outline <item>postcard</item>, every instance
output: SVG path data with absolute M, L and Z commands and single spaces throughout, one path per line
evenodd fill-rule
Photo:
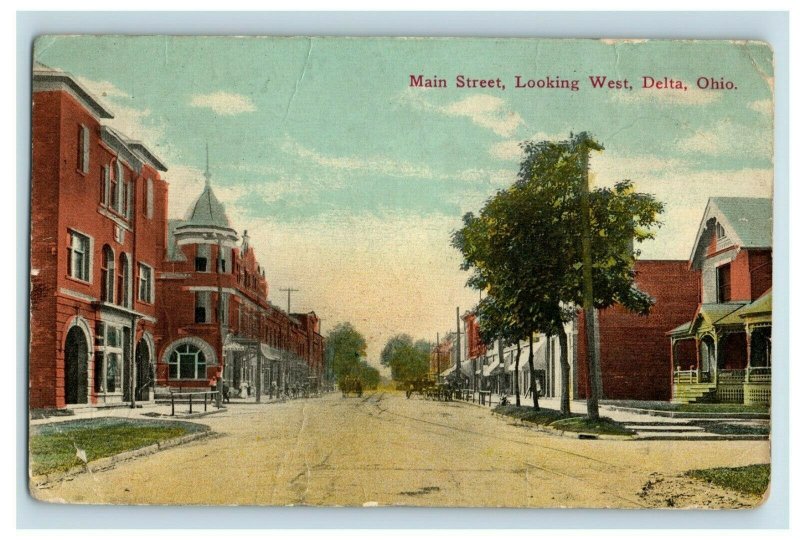
M 773 53 L 768 43 L 752 41 L 48 35 L 35 40 L 32 85 L 29 401 L 29 490 L 39 501 L 70 504 L 742 509 L 758 507 L 769 496 L 772 340 L 773 148 Z

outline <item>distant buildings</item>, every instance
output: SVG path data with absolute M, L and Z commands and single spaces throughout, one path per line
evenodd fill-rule
M 153 400 L 156 388 L 179 387 L 209 388 L 222 375 L 235 391 L 252 391 L 259 376 L 254 369 L 260 355 L 262 362 L 261 384 L 318 383 L 322 373 L 323 342 L 315 313 L 289 315 L 267 302 L 268 284 L 244 233 L 240 241 L 208 183 L 184 220 L 167 222 L 167 184 L 159 175 L 168 169 L 150 149 L 101 123 L 113 117 L 77 80 L 67 73 L 36 64 L 33 74 L 31 213 L 31 292 L 29 402 L 31 409 L 112 405 Z

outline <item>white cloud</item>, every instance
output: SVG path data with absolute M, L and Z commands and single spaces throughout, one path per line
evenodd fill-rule
M 687 90 L 662 89 L 658 90 L 641 88 L 629 91 L 619 91 L 614 94 L 614 99 L 623 103 L 630 104 L 650 104 L 673 105 L 685 105 L 689 106 L 700 105 L 704 105 L 718 101 L 722 97 L 722 92 L 718 91 L 713 91 L 701 90 L 690 86 Z M 642 81 L 637 81 L 635 85 Z
M 379 173 L 387 176 L 402 177 L 434 178 L 434 173 L 428 166 L 393 160 L 387 157 L 375 156 L 366 158 L 351 156 L 344 157 L 326 156 L 304 146 L 292 139 L 287 138 L 281 146 L 281 150 L 288 154 L 292 154 L 327 168 L 351 171 L 363 171 Z
M 771 99 L 765 99 L 763 100 L 759 100 L 748 103 L 748 108 L 759 113 L 767 115 L 773 115 L 773 103 Z
M 463 116 L 469 118 L 475 123 L 492 131 L 500 136 L 507 137 L 513 134 L 522 122 L 521 116 L 517 113 L 506 109 L 504 100 L 494 96 L 477 94 L 452 103 L 439 109 L 445 114 L 452 116 Z
M 84 86 L 108 108 L 113 115 L 114 119 L 104 120 L 103 123 L 113 128 L 131 140 L 141 141 L 159 156 L 166 146 L 166 126 L 163 121 L 154 118 L 150 109 L 135 107 L 135 97 L 108 81 L 97 81 L 82 77 L 77 77 L 78 81 Z
M 701 154 L 713 156 L 739 156 L 761 158 L 772 158 L 772 139 L 771 132 L 736 123 L 729 120 L 723 120 L 705 129 L 701 129 L 684 139 L 677 142 L 677 149 L 692 154 Z
M 503 137 L 510 137 L 524 121 L 518 112 L 508 110 L 503 99 L 485 94 L 475 94 L 444 106 L 435 105 L 423 98 L 426 92 L 419 89 L 407 89 L 396 98 L 398 102 L 407 104 L 417 109 L 428 111 L 449 116 L 464 117 L 468 118 L 476 124 L 488 129 Z
M 109 81 L 96 81 L 84 77 L 78 76 L 76 78 L 79 83 L 89 89 L 91 93 L 100 98 L 123 98 L 130 99 L 130 95 L 119 88 Z
M 522 159 L 522 150 L 520 146 L 522 140 L 514 139 L 509 139 L 492 144 L 489 149 L 490 155 L 499 159 L 518 162 Z M 538 132 L 525 138 L 525 140 L 537 141 L 550 140 L 563 140 L 567 138 L 567 134 L 550 134 L 542 132 Z
M 256 107 L 250 98 L 244 95 L 219 91 L 207 94 L 197 94 L 192 96 L 190 103 L 191 107 L 202 107 L 209 108 L 219 115 L 226 115 L 230 116 L 255 111 Z

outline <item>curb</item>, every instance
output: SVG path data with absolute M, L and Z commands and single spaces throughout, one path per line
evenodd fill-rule
M 716 413 L 669 411 L 650 409 L 641 409 L 628 407 L 609 405 L 600 405 L 603 407 L 612 410 L 650 416 L 655 416 L 675 418 L 698 418 L 721 419 L 753 419 L 770 420 L 770 413 Z
M 617 435 L 586 433 L 561 430 L 544 425 L 521 421 L 505 415 L 492 412 L 491 415 L 505 419 L 509 425 L 524 427 L 567 438 L 586 440 L 608 440 L 627 441 L 636 440 L 636 435 Z
M 30 486 L 40 488 L 59 481 L 88 472 L 93 473 L 112 468 L 117 463 L 149 455 L 174 447 L 205 438 L 214 438 L 222 435 L 210 430 L 205 430 L 200 432 L 192 433 L 179 437 L 162 441 L 140 448 L 124 452 L 89 462 L 84 465 L 78 465 L 66 471 L 56 472 L 30 477 L 29 482 Z

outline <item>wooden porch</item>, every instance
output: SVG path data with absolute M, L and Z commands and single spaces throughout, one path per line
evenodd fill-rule
M 721 369 L 715 372 L 705 372 L 694 369 L 673 371 L 673 396 L 672 401 L 676 403 L 739 403 L 747 405 L 769 404 L 771 397 L 771 367 L 751 367 L 743 369 Z

